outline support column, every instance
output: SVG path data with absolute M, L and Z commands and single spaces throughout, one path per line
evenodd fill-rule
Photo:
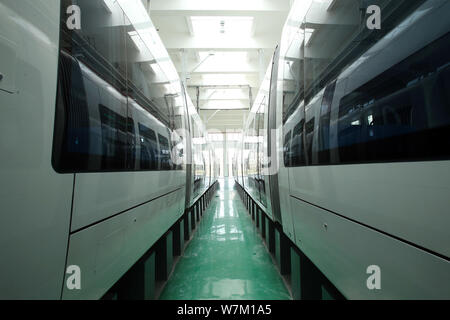
M 284 233 L 281 226 L 277 225 L 275 228 L 275 255 L 277 263 L 280 269 L 280 272 L 283 276 L 290 273 L 291 262 L 290 247 L 290 242 Z
M 156 255 L 155 252 L 151 252 L 144 255 L 125 275 L 118 284 L 118 288 L 117 293 L 111 298 L 120 300 L 155 300 L 155 286 L 156 272 L 155 259 Z
M 261 212 L 260 227 L 260 231 L 263 238 L 264 240 L 266 236 L 266 218 L 265 214 Z
M 172 229 L 173 239 L 173 255 L 176 256 L 180 256 L 183 244 L 182 242 L 184 238 L 184 229 L 182 234 L 181 228 L 182 222 L 182 221 L 180 221 L 176 223 Z
M 170 231 L 159 240 L 156 246 L 156 280 L 166 281 L 171 271 L 173 263 L 173 240 L 172 231 Z
M 184 240 L 187 241 L 190 239 L 191 230 L 190 223 L 190 219 L 191 211 L 189 211 L 194 209 L 189 209 L 186 213 L 183 220 L 184 228 Z
M 197 211 L 198 213 L 198 202 L 196 205 L 190 213 L 189 220 L 190 218 L 190 230 L 194 230 L 196 225 L 196 220 L 195 216 Z
M 291 248 L 291 284 L 292 296 L 294 300 L 301 300 L 301 283 L 300 270 L 301 272 L 300 265 L 300 253 L 295 248 Z
M 265 239 L 270 253 L 274 254 L 275 252 L 275 230 L 273 222 L 268 218 L 266 218 L 266 224 L 265 229 L 266 235 Z
M 257 207 L 254 201 L 252 199 L 251 206 L 251 211 L 252 215 L 251 213 L 252 219 L 254 221 L 256 221 L 256 217 L 255 212 Z
M 256 214 L 256 226 L 259 230 L 260 226 L 260 221 L 261 211 L 259 207 L 257 207 Z
M 199 210 L 196 210 L 195 217 L 197 222 L 201 221 L 200 220 L 200 216 L 201 214 Z
M 291 248 L 291 282 L 293 298 L 296 300 L 322 300 L 324 295 L 323 290 L 323 284 L 324 278 L 320 271 L 315 266 L 303 253 L 295 248 Z

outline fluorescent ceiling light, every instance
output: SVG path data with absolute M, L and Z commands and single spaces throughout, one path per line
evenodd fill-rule
M 253 28 L 254 19 L 253 17 L 237 16 L 192 16 L 191 21 L 193 29 L 193 33 L 196 35 L 223 35 L 227 36 L 231 35 L 238 36 L 251 36 Z

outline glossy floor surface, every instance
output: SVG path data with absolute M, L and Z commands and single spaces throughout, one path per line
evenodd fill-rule
M 236 299 L 259 300 L 276 300 L 291 299 L 281 277 L 278 272 L 238 194 L 234 187 L 234 181 L 230 180 L 221 181 L 220 187 L 206 212 L 195 234 L 175 268 L 173 273 L 160 297 L 164 300 L 195 300 L 218 299 L 229 300 Z

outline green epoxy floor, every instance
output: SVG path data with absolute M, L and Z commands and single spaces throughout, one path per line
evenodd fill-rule
M 291 299 L 288 291 L 261 239 L 234 186 L 234 181 L 228 180 L 222 181 L 219 190 L 205 213 L 201 222 L 195 234 L 175 268 L 173 273 L 160 297 L 163 300 L 200 300 L 215 299 L 232 300 L 236 299 L 257 300 L 282 300 Z

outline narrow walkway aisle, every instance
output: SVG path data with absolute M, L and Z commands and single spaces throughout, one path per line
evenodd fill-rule
M 290 299 L 290 296 L 269 254 L 264 247 L 263 243 L 234 187 L 234 180 L 222 180 L 220 187 L 205 214 L 192 241 L 188 246 L 161 295 L 160 299 L 165 300 L 243 299 L 254 300 L 277 300 Z

